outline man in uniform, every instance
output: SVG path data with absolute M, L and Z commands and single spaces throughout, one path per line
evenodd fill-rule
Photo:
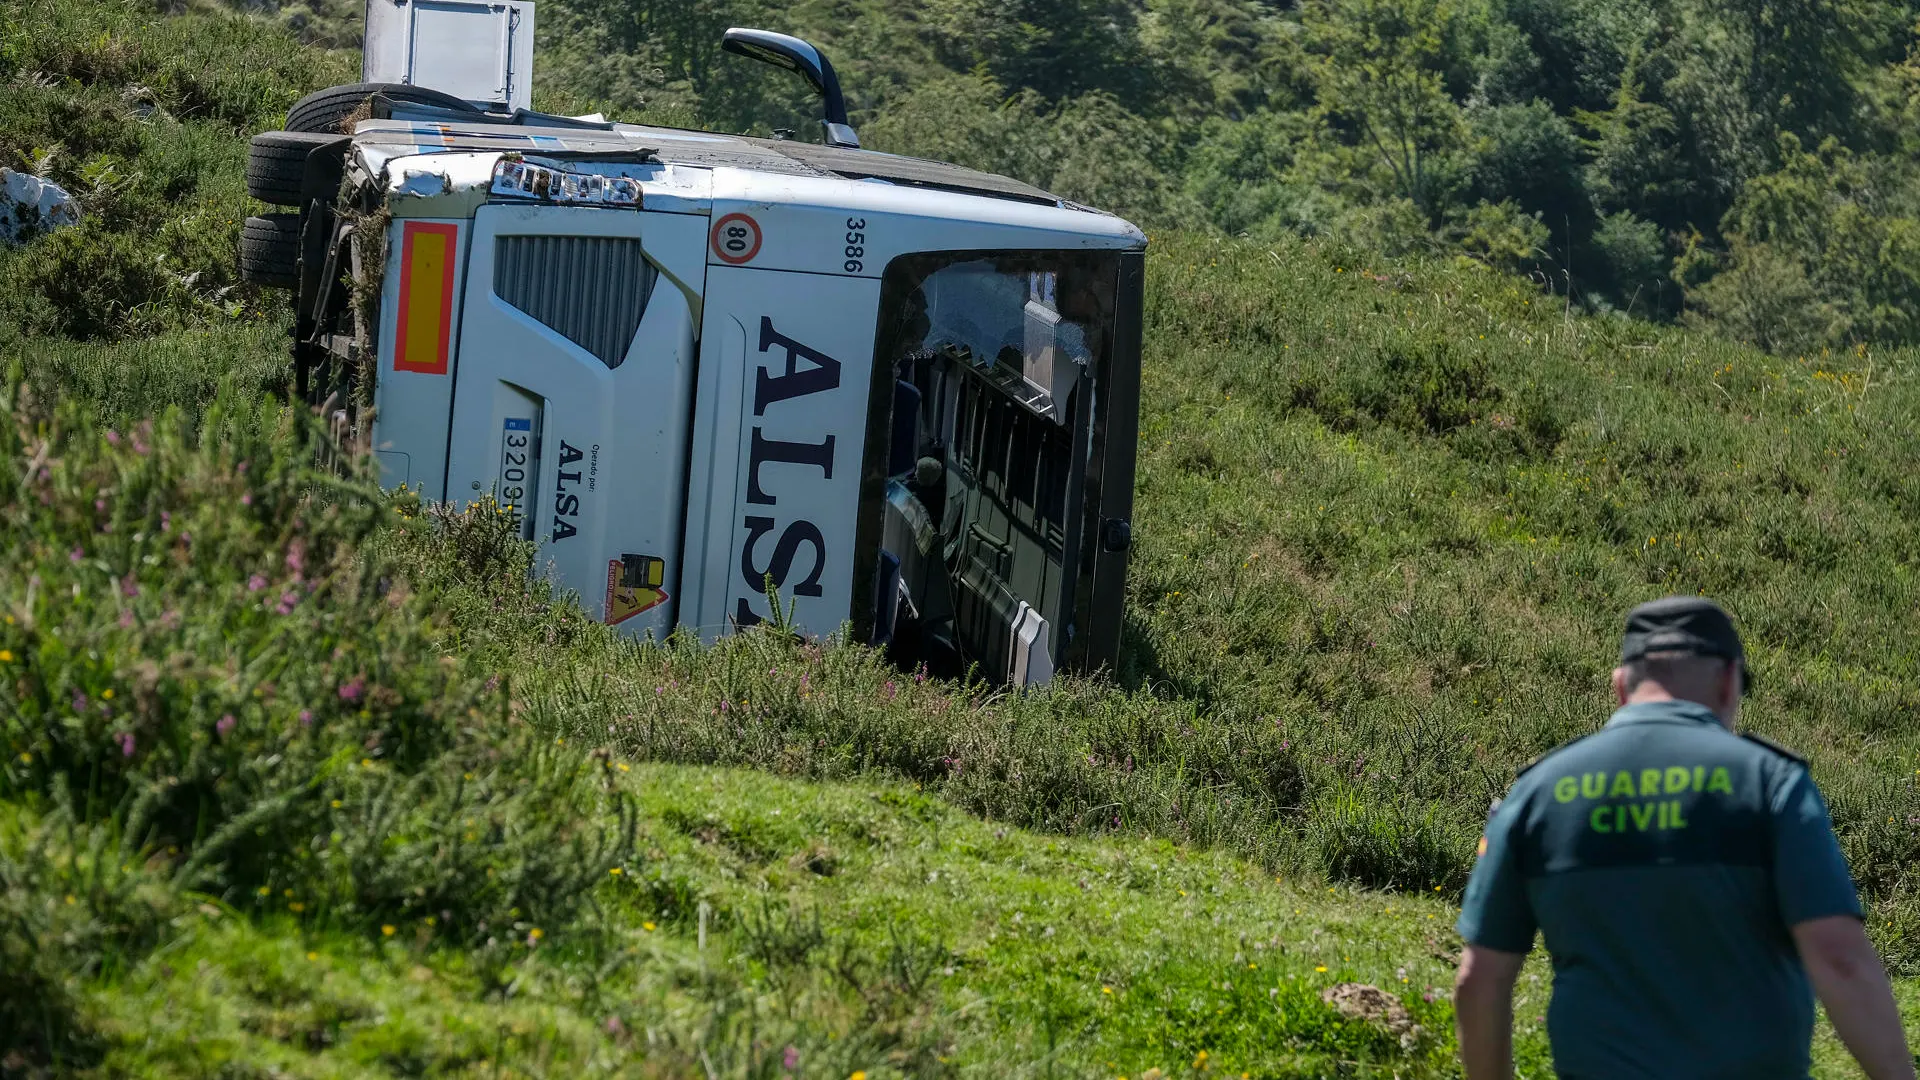
M 1457 1031 L 1468 1080 L 1504 1080 L 1512 1075 L 1512 993 L 1525 956 L 1541 930 L 1555 970 L 1548 1024 L 1556 1071 L 1566 1080 L 1742 1078 L 1806 1080 L 1816 991 L 1840 1037 L 1871 1080 L 1913 1080 L 1916 1072 L 1884 970 L 1863 929 L 1861 908 L 1822 799 L 1802 760 L 1764 740 L 1732 731 L 1749 678 L 1741 642 L 1726 612 L 1708 600 L 1673 596 L 1632 610 L 1613 687 L 1620 707 L 1601 731 L 1556 750 L 1525 770 L 1492 814 L 1456 927 L 1466 943 L 1456 984 Z

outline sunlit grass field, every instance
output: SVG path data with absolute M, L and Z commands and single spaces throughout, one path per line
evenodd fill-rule
M 1128 1076 L 1451 1075 L 1449 926 L 1484 811 L 1522 762 L 1599 724 L 1622 611 L 1667 591 L 1716 595 L 1742 622 L 1760 681 L 1747 723 L 1813 760 L 1911 1018 L 1920 1006 L 1920 693 L 1912 635 L 1920 490 L 1911 443 L 1920 397 L 1911 353 L 1773 357 L 1699 332 L 1567 315 L 1527 285 L 1466 262 L 1386 262 L 1322 245 L 1153 236 L 1140 477 L 1125 655 L 1118 672 L 1018 696 L 918 679 L 855 647 L 752 635 L 713 647 L 628 645 L 528 581 L 528 557 L 486 513 L 450 513 L 313 470 L 309 418 L 262 402 L 284 393 L 284 299 L 233 283 L 245 133 L 269 128 L 305 89 L 345 80 L 348 64 L 261 23 L 204 10 L 161 19 L 134 5 L 33 0 L 0 24 L 0 165 L 42 168 L 83 196 L 90 224 L 0 254 L 0 362 L 7 376 L 0 507 L 0 947 L 0 1073 L 126 1075 Z M 1319 995 L 1346 980 L 1391 990 L 1420 1032 L 1341 1016 Z M 1547 1075 L 1540 1025 L 1548 972 L 1536 965 L 1521 989 L 1523 1073 Z M 1823 1039 L 1822 1074 L 1845 1075 L 1837 1045 Z

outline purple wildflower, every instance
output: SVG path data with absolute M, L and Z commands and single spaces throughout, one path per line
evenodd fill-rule
M 279 614 L 284 616 L 290 614 L 299 601 L 299 593 L 288 591 L 283 594 L 275 610 Z
M 303 709 L 299 714 L 298 718 L 300 723 L 303 727 L 311 727 L 313 720 L 313 714 L 311 710 Z
M 138 596 L 140 591 L 133 575 L 130 573 L 121 580 L 121 591 L 123 595 L 129 598 Z
M 215 727 L 217 734 L 223 738 L 229 734 L 236 725 L 236 721 L 232 714 L 228 713 L 223 715 L 216 723 Z
M 247 493 L 243 493 L 239 500 L 243 506 L 251 506 L 252 500 L 251 492 Z
M 103 512 L 107 509 L 107 504 L 104 498 L 96 498 L 94 503 L 96 511 Z
M 117 431 L 110 429 L 106 433 L 106 438 L 110 445 L 117 447 L 121 441 L 121 437 Z
M 171 519 L 171 515 L 169 511 L 163 510 L 160 515 L 161 527 L 162 531 L 166 532 L 170 531 Z
M 789 1045 L 785 1047 L 782 1059 L 782 1067 L 789 1071 L 797 1069 L 799 1062 L 799 1054 L 796 1047 Z
M 75 547 L 69 554 L 70 563 L 77 564 L 83 560 L 85 554 L 83 548 L 79 547 Z
M 120 732 L 116 737 L 124 758 L 131 758 L 135 751 L 135 736 L 130 732 Z
M 119 615 L 118 624 L 123 629 L 131 629 L 135 624 L 135 617 L 130 609 L 123 609 Z
M 84 693 L 79 692 L 75 692 L 70 702 L 73 711 L 77 713 L 83 712 L 87 707 L 89 699 Z
M 354 678 L 340 686 L 338 692 L 340 698 L 349 702 L 358 702 L 364 692 L 366 682 L 364 676 L 356 675 Z
M 289 546 L 285 559 L 286 567 L 296 580 L 301 576 L 304 566 L 304 543 L 296 538 Z
M 266 587 L 268 583 L 264 575 L 255 572 L 248 580 L 247 587 L 249 592 L 256 592 Z
M 893 700 L 896 695 L 897 691 L 896 685 L 893 680 L 888 680 L 883 687 L 884 697 L 888 700 Z

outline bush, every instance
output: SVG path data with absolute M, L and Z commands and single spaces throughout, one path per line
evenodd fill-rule
M 1671 261 L 1657 226 L 1626 211 L 1603 215 L 1593 235 L 1592 248 L 1602 267 L 1597 276 L 1605 293 L 1613 302 L 1631 311 L 1644 305 L 1648 311 L 1663 311 L 1662 294 L 1671 284 L 1670 272 Z
M 0 470 L 17 479 L 0 522 L 0 544 L 13 555 L 0 572 L 0 674 L 12 689 L 1 727 L 0 799 L 37 809 L 68 807 L 80 827 L 110 830 L 124 856 L 162 867 L 172 885 L 347 927 L 421 921 L 459 940 L 478 940 L 528 921 L 563 927 L 619 842 L 587 763 L 571 750 L 545 745 L 511 714 L 504 684 L 470 675 L 438 646 L 433 606 L 368 543 L 379 530 L 426 530 L 411 499 L 383 497 L 364 468 L 340 481 L 309 466 L 318 424 L 290 411 L 229 398 L 211 409 L 196 434 L 177 415 L 124 432 L 97 429 L 78 406 L 39 409 L 16 375 L 5 396 L 13 422 L 0 440 Z

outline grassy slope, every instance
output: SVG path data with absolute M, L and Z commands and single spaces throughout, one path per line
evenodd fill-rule
M 1350 790 L 1398 823 L 1443 806 L 1453 852 L 1512 767 L 1597 723 L 1620 611 L 1666 592 L 1704 592 L 1726 600 L 1745 627 L 1762 688 L 1746 707 L 1747 724 L 1811 756 L 1859 870 L 1885 901 L 1912 895 L 1920 852 L 1920 687 L 1908 616 L 1920 599 L 1920 486 L 1910 441 L 1920 416 L 1920 358 L 1905 352 L 1777 359 L 1709 336 L 1540 310 L 1521 282 L 1446 264 L 1385 267 L 1340 251 L 1165 237 L 1153 265 L 1139 557 L 1135 564 L 1136 675 L 1254 723 L 1262 716 L 1352 774 L 1308 785 L 1335 800 Z M 1461 872 L 1458 860 L 1418 847 L 1378 862 L 1355 850 L 1349 868 L 1375 881 L 1409 883 Z M 1899 948 L 1916 958 L 1910 923 Z
M 1447 983 L 1443 902 L 1280 884 L 1234 860 L 1159 844 L 1064 841 L 998 829 L 899 785 L 811 785 L 722 770 L 642 765 L 620 779 L 641 800 L 640 846 L 600 894 L 612 917 L 604 937 L 524 946 L 510 997 L 476 1001 L 485 982 L 463 954 L 425 946 L 432 931 L 417 923 L 381 939 L 311 931 L 273 917 L 192 916 L 179 940 L 98 991 L 111 1028 L 143 1035 L 108 1058 L 107 1067 L 137 1074 L 199 1075 L 228 1060 L 319 1076 L 351 1065 L 435 1071 L 499 1051 L 531 1068 L 680 1075 L 705 1052 L 721 1075 L 745 1075 L 794 1044 L 808 1076 L 895 1069 L 921 1074 L 1022 1075 L 1052 1058 L 1063 1075 L 1088 1075 L 1090 1063 L 1123 1074 L 1187 1066 L 1203 1049 L 1217 1071 L 1265 1076 L 1321 1076 L 1340 1059 L 1394 1059 L 1420 1073 L 1383 1035 L 1334 1023 L 1315 994 L 1326 983 L 1350 977 L 1406 990 L 1428 1029 L 1447 1025 L 1446 1007 L 1422 1003 L 1418 991 Z M 585 952 L 631 958 L 632 976 L 584 994 Z M 714 913 L 703 950 L 699 908 L 657 913 L 661 881 L 695 889 Z M 1275 1008 L 1308 1014 L 1282 1035 Z M 1415 1061 L 1439 1055 L 1443 1040 L 1426 1039 Z M 651 1041 L 651 1064 L 625 1059 Z
M 562 1058 L 682 1076 L 704 1050 L 729 1073 L 752 1074 L 742 1047 L 796 1044 L 808 1062 L 935 1074 L 975 1062 L 984 1076 L 1043 1070 L 1053 1044 L 1061 1074 L 1191 1065 L 1194 1055 L 1264 1075 L 1324 1075 L 1369 1048 L 1405 1071 L 1424 1067 L 1305 999 L 1277 1014 L 1262 982 L 1230 978 L 1257 940 L 1292 948 L 1256 968 L 1317 986 L 1351 971 L 1386 986 L 1440 984 L 1440 903 L 1281 884 L 1231 857 L 1170 850 L 1153 836 L 1236 851 L 1257 865 L 1445 895 L 1463 879 L 1478 811 L 1516 763 L 1597 721 L 1608 645 L 1621 606 L 1672 587 L 1726 596 L 1749 625 L 1766 684 L 1751 706 L 1756 725 L 1812 752 L 1894 953 L 1914 962 L 1915 750 L 1912 656 L 1900 617 L 1913 606 L 1912 358 L 1898 355 L 1779 361 L 1703 337 L 1537 312 L 1524 285 L 1452 265 L 1375 266 L 1335 250 L 1155 237 L 1139 535 L 1126 693 L 1091 685 L 989 701 L 896 677 L 857 652 L 750 641 L 719 651 L 625 649 L 549 610 L 495 568 L 449 583 L 414 574 L 442 610 L 432 632 L 480 673 L 503 673 L 534 729 L 656 760 L 738 764 L 880 786 L 796 785 L 750 773 L 643 767 L 641 835 L 618 876 L 651 884 L 627 902 L 610 874 L 596 915 L 569 915 L 542 940 L 404 947 L 420 926 L 264 912 L 240 869 L 205 887 L 216 919 L 173 892 L 163 948 L 105 949 L 106 971 L 73 975 L 107 1071 L 200 1073 L 223 1046 L 309 1074 L 469 1069 L 493 1055 L 539 1072 Z M 10 34 L 0 141 L 14 157 L 45 142 L 33 117 L 74 102 L 101 107 L 109 162 L 157 175 L 195 146 L 209 155 L 186 189 L 119 209 L 102 193 L 103 236 L 122 270 L 185 251 L 219 275 L 232 240 L 239 139 L 322 73 L 279 36 L 226 20 L 147 23 L 128 8 L 40 2 Z M 274 385 L 276 311 L 140 276 L 142 323 L 20 332 L 35 319 L 86 312 L 87 297 L 41 304 L 79 249 L 43 247 L 0 257 L 11 313 L 0 346 L 38 385 L 130 419 L 172 403 L 200 406 L 223 376 L 244 390 Z M 888 775 L 1006 824 L 1113 837 L 1064 843 L 982 824 L 884 783 Z M 828 951 L 808 950 L 805 929 L 754 929 L 763 898 L 819 913 Z M 837 980 L 816 959 L 851 940 L 880 967 Z M 24 824 L 1 845 L 16 855 L 46 806 L 11 778 Z M 173 123 L 124 106 L 132 82 L 157 86 Z M 183 249 L 153 224 L 172 215 L 207 235 Z M 0 572 L 13 611 L 32 593 L 18 562 Z M 239 49 L 266 79 L 188 78 L 232 69 Z M 166 721 L 198 729 L 212 718 L 197 701 Z M 922 988 L 932 942 L 955 964 Z M 704 899 L 711 929 L 703 977 L 697 927 Z M 431 651 L 395 653 L 394 666 L 431 664 Z M 640 1062 L 613 1052 L 635 1040 L 650 1047 Z M 75 630 L 114 640 L 107 618 Z

